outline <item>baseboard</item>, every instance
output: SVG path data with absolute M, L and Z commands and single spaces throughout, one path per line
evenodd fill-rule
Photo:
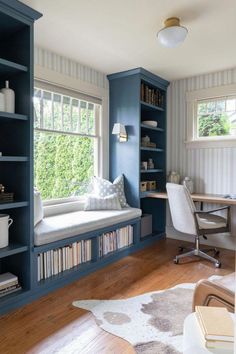
M 235 250 L 236 249 L 235 244 L 235 238 L 228 233 L 223 233 L 225 234 L 213 235 L 209 235 L 207 241 L 202 238 L 201 239 L 201 244 L 209 245 L 210 246 L 222 248 L 231 250 Z M 181 240 L 183 241 L 194 242 L 194 236 L 182 233 L 179 232 L 175 230 L 173 226 L 166 226 L 166 237 L 172 239 Z

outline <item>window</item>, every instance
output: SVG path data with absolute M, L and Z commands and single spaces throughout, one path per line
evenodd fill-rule
M 99 133 L 99 123 L 101 108 L 101 103 L 97 100 L 84 95 L 80 95 L 75 92 L 40 83 L 34 90 L 34 155 L 34 183 L 40 192 L 44 200 L 62 198 L 66 198 L 72 196 L 79 196 L 85 194 L 88 190 L 90 182 L 92 176 L 97 174 Z
M 187 147 L 194 148 L 227 147 L 236 146 L 236 85 L 223 85 L 219 87 L 214 87 L 209 89 L 205 89 L 197 91 L 187 92 L 186 96 L 187 100 L 187 139 L 186 143 Z
M 197 138 L 201 139 L 202 138 L 221 137 L 225 137 L 236 136 L 236 97 L 231 96 L 227 97 L 221 97 L 216 99 L 204 100 L 197 100 L 197 115 L 196 117 L 197 121 Z

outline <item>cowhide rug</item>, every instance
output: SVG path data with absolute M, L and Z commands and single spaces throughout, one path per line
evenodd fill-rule
M 130 343 L 138 354 L 178 354 L 182 353 L 183 328 L 183 323 L 186 316 L 192 312 L 192 302 L 193 292 L 195 287 L 195 283 L 184 283 L 166 290 L 152 292 L 126 299 L 118 300 L 85 300 L 72 302 L 74 306 L 91 311 L 95 317 L 97 325 L 107 332 L 122 338 Z M 220 278 L 215 276 L 209 279 Z

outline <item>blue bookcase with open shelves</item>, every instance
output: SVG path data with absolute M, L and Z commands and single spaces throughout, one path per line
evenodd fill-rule
M 120 123 L 124 125 L 128 133 L 128 141 L 123 143 L 119 142 L 116 136 L 110 134 L 110 179 L 116 178 L 119 174 L 123 173 L 125 177 L 125 183 L 128 202 L 131 206 L 141 208 L 143 213 L 152 215 L 152 233 L 143 238 L 140 236 L 139 242 L 144 244 L 146 240 L 162 238 L 165 234 L 165 201 L 148 198 L 146 192 L 141 191 L 140 183 L 144 181 L 156 181 L 156 190 L 164 190 L 166 181 L 166 102 L 167 88 L 169 83 L 165 80 L 141 68 L 137 68 L 123 72 L 108 75 L 110 94 L 110 132 L 115 123 Z M 151 158 L 155 166 L 149 169 L 143 170 L 141 162 L 146 161 Z M 144 146 L 142 138 L 148 136 L 153 144 L 152 146 Z M 157 126 L 151 126 L 144 123 L 146 121 L 153 121 L 157 122 Z

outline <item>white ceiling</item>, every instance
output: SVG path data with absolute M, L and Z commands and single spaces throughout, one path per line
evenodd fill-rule
M 142 67 L 167 79 L 171 80 L 224 69 L 236 67 L 236 0 L 21 0 L 26 4 L 43 13 L 43 17 L 36 22 L 35 29 L 35 41 L 37 45 L 90 66 L 105 73 L 112 73 L 137 67 Z M 170 16 L 180 17 L 182 24 L 188 28 L 189 33 L 184 43 L 177 48 L 170 49 L 162 47 L 157 41 L 156 34 L 163 26 L 163 21 Z

